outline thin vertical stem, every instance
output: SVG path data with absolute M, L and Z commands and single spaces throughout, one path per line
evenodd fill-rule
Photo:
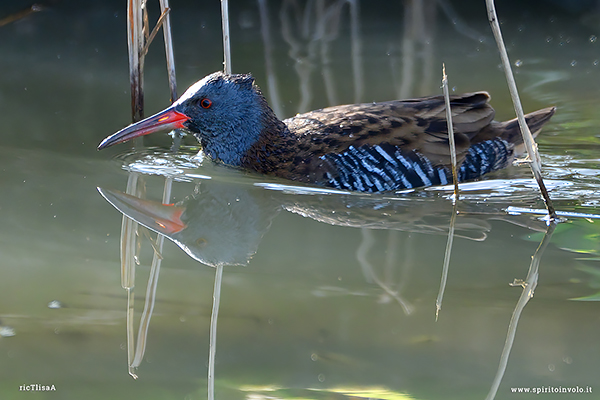
M 144 106 L 143 97 L 143 71 L 144 57 L 142 53 L 144 36 L 143 35 L 143 23 L 142 0 L 128 0 L 128 15 L 127 22 L 130 75 L 131 95 L 131 102 L 132 118 L 133 122 L 137 122 L 143 118 L 143 110 Z
M 442 84 L 444 97 L 445 101 L 446 115 L 448 135 L 449 139 L 450 151 L 452 167 L 452 173 L 454 184 L 454 202 L 458 201 L 459 192 L 458 179 L 457 162 L 455 142 L 453 127 L 451 107 L 450 102 L 448 85 L 448 81 L 445 68 L 445 64 L 443 64 L 443 75 Z
M 157 287 L 161 263 L 160 255 L 156 256 L 156 252 L 151 267 L 149 279 L 147 287 L 144 308 L 140 321 L 140 326 L 138 331 L 137 344 L 134 358 L 130 363 L 130 368 L 136 368 L 140 366 L 144 355 L 147 341 L 146 339 L 154 307 Z M 156 241 L 156 245 L 157 251 L 161 251 L 164 240 L 164 236 L 159 234 Z
M 209 359 L 208 368 L 208 400 L 214 400 L 214 370 L 216 355 L 217 328 L 217 324 L 220 302 L 221 289 L 223 270 L 223 265 L 220 264 L 216 266 L 213 296 L 213 304 L 211 316 L 210 329 Z
M 453 240 L 455 229 L 455 222 L 457 214 L 457 208 L 458 202 L 454 201 L 453 204 L 453 208 L 451 217 L 450 222 L 447 242 L 445 250 L 445 255 L 443 265 L 442 276 L 439 290 L 438 295 L 436 301 L 436 320 L 437 322 L 442 306 L 443 298 L 447 282 L 447 279 L 449 271 L 449 266 L 453 244 Z
M 145 351 L 147 340 L 147 334 L 153 312 L 156 297 L 156 293 L 160 271 L 162 260 L 162 252 L 164 241 L 164 235 L 158 234 L 157 236 L 149 278 L 147 286 L 144 308 L 140 320 L 140 326 L 138 330 L 138 337 L 135 355 L 129 366 L 136 369 L 141 364 Z M 162 202 L 166 204 L 170 203 L 172 184 L 172 178 L 167 177 L 165 180 Z
M 143 97 L 143 66 L 144 62 L 143 47 L 143 0 L 128 0 L 127 37 L 130 74 L 132 122 L 136 122 L 142 119 L 144 106 Z M 121 230 L 121 257 L 122 285 L 127 291 L 127 309 L 126 316 L 128 372 L 134 379 L 138 379 L 132 366 L 135 342 L 133 333 L 134 307 L 135 263 L 135 257 L 137 241 L 138 224 L 124 215 Z M 127 194 L 133 194 L 137 193 L 139 181 L 138 174 L 130 173 L 127 185 Z M 140 145 L 143 141 L 139 138 L 134 141 L 134 146 Z
M 171 103 L 175 101 L 178 97 L 177 93 L 177 89 L 174 54 L 172 39 L 170 19 L 170 12 L 166 11 L 170 9 L 168 0 L 160 0 L 161 12 L 163 13 L 167 12 L 165 17 L 162 23 L 165 49 L 165 52 L 171 97 Z
M 125 216 L 123 216 L 121 230 L 121 246 L 120 251 L 121 265 L 121 284 L 124 289 L 132 289 L 135 285 L 135 268 L 136 246 L 137 241 L 136 236 L 139 228 L 137 222 L 136 222 Z M 130 173 L 128 179 L 126 191 L 127 194 L 135 195 L 137 193 L 138 179 L 139 175 L 136 173 Z
M 442 85 L 445 102 L 446 116 L 452 167 L 452 172 L 454 187 L 453 208 L 451 217 L 443 267 L 442 276 L 440 287 L 436 301 L 436 322 L 439 316 L 439 313 L 442 307 L 442 302 L 448 275 L 450 258 L 452 249 L 456 218 L 458 210 L 457 209 L 459 196 L 459 192 L 457 168 L 457 161 L 455 144 L 451 109 L 448 85 L 448 80 L 445 68 L 445 64 L 443 64 L 443 74 Z
M 215 378 L 214 374 L 216 355 L 217 329 L 223 271 L 223 265 L 220 264 L 216 266 L 213 294 L 213 305 L 211 314 L 209 344 L 208 380 L 208 400 L 214 400 L 214 394 Z M 222 21 L 224 52 L 224 72 L 231 75 L 231 59 L 230 50 L 229 29 L 228 4 L 227 0 L 221 0 Z
M 496 41 L 498 46 L 510 93 L 523 138 L 529 157 L 531 170 L 539 186 L 542 197 L 547 207 L 550 221 L 557 219 L 556 213 L 553 204 L 543 181 L 541 170 L 541 161 L 534 138 L 532 136 L 525 119 L 515 80 L 513 75 L 511 66 L 503 39 L 493 0 L 486 0 L 486 5 L 488 13 L 488 18 Z
M 507 366 L 508 360 L 514 341 L 519 320 L 523 310 L 529 301 L 534 296 L 534 292 L 538 282 L 540 261 L 545 250 L 550 241 L 558 222 L 557 220 L 551 220 L 548 225 L 546 232 L 532 259 L 528 273 L 525 281 L 518 280 L 510 286 L 522 286 L 523 290 L 513 312 L 509 325 L 507 335 L 496 375 L 493 381 L 492 386 L 485 400 L 493 400 L 496 394 L 505 372 Z
M 224 71 L 227 75 L 232 73 L 231 62 L 230 39 L 229 32 L 228 2 L 228 0 L 221 0 L 222 26 L 223 35 L 224 57 Z
M 164 236 L 158 233 L 152 261 L 149 279 L 147 286 L 146 295 L 143 312 L 141 317 L 135 356 L 130 362 L 130 368 L 135 368 L 140 365 L 145 352 L 147 335 L 154 307 L 159 276 L 162 259 L 162 250 L 164 242 Z M 177 99 L 177 89 L 174 58 L 170 22 L 170 12 L 168 0 L 160 0 L 161 10 L 161 18 L 157 24 L 162 24 L 168 75 L 171 98 L 171 103 Z M 172 178 L 166 177 L 163 194 L 163 203 L 168 204 L 171 198 Z M 174 137 L 173 150 L 178 150 L 180 142 L 180 136 L 177 132 Z M 149 45 L 148 41 L 145 45 Z
M 143 119 L 143 71 L 145 56 L 149 45 L 157 30 L 162 26 L 163 30 L 171 96 L 171 103 L 177 98 L 174 57 L 173 53 L 168 0 L 160 0 L 162 14 L 150 37 L 146 5 L 146 0 L 128 0 L 128 42 L 132 103 L 132 118 L 134 122 Z M 159 234 L 157 238 L 150 276 L 147 288 L 146 299 L 138 333 L 137 347 L 134 355 L 134 336 L 133 331 L 134 303 L 135 253 L 139 238 L 136 236 L 138 229 L 138 224 L 124 216 L 121 236 L 122 286 L 127 289 L 128 304 L 127 313 L 127 346 L 129 374 L 136 379 L 135 368 L 140 365 L 145 351 L 147 332 L 152 314 L 162 258 L 161 253 L 165 237 Z M 137 174 L 131 173 L 128 180 L 127 193 L 134 194 L 139 190 L 140 181 Z M 170 203 L 172 179 L 166 178 L 163 196 L 163 202 Z M 179 146 L 179 135 L 176 135 L 173 147 L 176 151 Z M 141 140 L 136 140 L 136 146 L 141 144 Z
M 134 357 L 134 353 L 135 345 L 134 336 L 133 332 L 134 332 L 133 326 L 134 322 L 134 293 L 133 288 L 127 288 L 127 310 L 126 314 L 127 346 L 128 370 L 129 375 L 135 379 L 138 377 L 135 373 L 135 369 L 132 365 Z

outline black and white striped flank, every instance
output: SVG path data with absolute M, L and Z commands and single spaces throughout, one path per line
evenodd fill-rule
M 452 180 L 450 169 L 444 166 L 435 166 L 424 156 L 416 151 L 402 152 L 398 147 L 385 143 L 377 145 L 365 145 L 358 147 L 351 146 L 342 153 L 330 153 L 320 157 L 327 165 L 329 172 L 324 175 L 327 185 L 338 189 L 358 191 L 369 193 L 408 189 L 420 187 L 450 184 Z M 461 165 L 458 173 L 459 181 L 475 179 L 486 173 L 506 167 L 512 158 L 512 146 L 502 139 L 495 139 L 478 143 L 470 147 L 464 161 Z
M 475 179 L 487 173 L 505 168 L 512 161 L 513 155 L 513 146 L 503 139 L 497 138 L 496 139 L 484 141 L 473 145 L 469 148 L 466 156 L 458 171 L 459 182 Z
M 444 167 L 434 167 L 428 159 L 416 152 L 402 153 L 399 148 L 385 143 L 373 146 L 365 145 L 357 148 L 350 146 L 347 151 L 338 154 L 332 153 L 324 155 L 320 158 L 327 162 L 331 170 L 338 173 L 327 173 L 326 177 L 330 185 L 338 189 L 355 190 L 366 192 L 378 192 L 444 184 L 450 183 L 448 172 Z

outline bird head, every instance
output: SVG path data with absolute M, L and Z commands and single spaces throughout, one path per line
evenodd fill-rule
M 195 83 L 175 102 L 163 111 L 127 127 L 104 139 L 97 148 L 101 149 L 144 135 L 156 132 L 184 128 L 192 132 L 200 142 L 204 151 L 214 159 L 238 167 L 244 154 L 258 139 L 268 123 L 275 117 L 259 89 L 254 83 L 254 78 L 248 74 L 228 75 L 221 72 L 216 72 Z

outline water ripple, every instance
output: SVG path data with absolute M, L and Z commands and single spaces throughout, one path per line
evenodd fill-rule
M 163 176 L 179 181 L 190 182 L 197 180 L 219 179 L 231 179 L 231 171 L 236 171 L 237 181 L 241 184 L 248 184 L 268 190 L 293 195 L 356 195 L 369 198 L 384 198 L 388 200 L 412 200 L 436 196 L 449 197 L 453 192 L 453 185 L 439 186 L 372 195 L 305 185 L 290 184 L 291 182 L 273 178 L 265 181 L 264 176 L 244 173 L 206 161 L 202 153 L 196 153 L 197 148 L 183 148 L 181 152 L 174 154 L 158 148 L 147 148 L 121 154 L 115 158 L 121 162 L 124 170 L 143 174 Z M 597 207 L 600 203 L 600 169 L 596 168 L 599 162 L 595 159 L 575 159 L 568 155 L 544 155 L 544 181 L 552 199 L 559 201 L 576 202 L 578 206 Z M 477 202 L 495 202 L 528 203 L 539 200 L 539 192 L 536 180 L 529 178 L 513 178 L 511 179 L 488 179 L 460 184 L 461 200 Z

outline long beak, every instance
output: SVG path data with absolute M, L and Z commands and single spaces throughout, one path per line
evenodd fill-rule
M 102 196 L 112 205 L 118 210 L 130 218 L 139 223 L 154 231 L 168 236 L 180 232 L 188 226 L 180 219 L 186 208 L 138 198 L 116 190 L 105 189 L 98 187 L 97 189 Z
M 172 129 L 184 128 L 183 123 L 191 118 L 175 110 L 172 106 L 163 111 L 129 126 L 104 139 L 98 146 L 98 150 L 120 143 L 127 141 L 134 138 L 156 132 L 174 130 Z

